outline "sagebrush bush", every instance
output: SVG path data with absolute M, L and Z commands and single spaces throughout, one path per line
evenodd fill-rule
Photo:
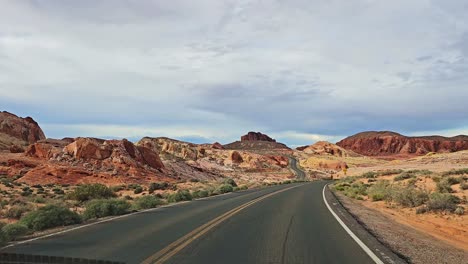
M 4 238 L 8 241 L 15 240 L 17 237 L 25 235 L 31 232 L 27 226 L 23 224 L 19 223 L 13 223 L 4 226 L 1 228 L 1 232 L 4 234 Z
M 125 200 L 121 199 L 99 199 L 95 200 L 91 200 L 85 205 L 86 208 L 82 216 L 86 219 L 90 219 L 99 218 L 107 216 L 111 216 L 120 215 L 128 213 L 131 206 L 129 202 Z
M 47 205 L 25 215 L 19 222 L 20 223 L 25 225 L 29 228 L 33 230 L 38 231 L 54 227 L 63 226 L 81 223 L 81 217 L 76 213 L 71 211 L 67 208 L 55 205 Z
M 413 178 L 416 177 L 415 174 L 407 171 L 408 172 L 404 172 L 394 178 L 394 181 L 401 181 L 407 179 Z
M 5 214 L 6 217 L 14 219 L 20 219 L 23 215 L 31 210 L 28 206 L 24 205 L 14 205 L 7 210 Z
M 177 192 L 169 195 L 168 194 L 167 201 L 171 203 L 175 202 L 186 201 L 192 200 L 193 197 L 192 196 L 188 190 L 178 190 Z
M 365 172 L 367 173 L 363 173 L 361 176 L 361 177 L 366 178 L 376 178 L 377 174 L 376 172 Z
M 197 190 L 192 193 L 193 198 L 202 198 L 207 197 L 209 196 L 209 192 L 206 190 Z
M 468 188 L 468 181 L 463 181 L 462 183 L 461 181 L 460 188 L 463 190 L 467 190 Z
M 454 213 L 458 215 L 463 215 L 464 213 L 464 208 L 460 206 L 459 206 L 455 209 Z
M 460 202 L 459 198 L 453 195 L 445 193 L 432 193 L 427 204 L 427 209 L 433 211 L 446 211 L 453 212 L 456 210 L 457 206 Z
M 69 198 L 75 200 L 83 202 L 86 201 L 94 199 L 102 199 L 116 197 L 116 195 L 112 190 L 112 189 L 102 184 L 83 184 L 85 185 L 80 185 L 73 191 L 69 194 Z
M 403 206 L 408 207 L 416 207 L 424 204 L 429 198 L 429 196 L 427 192 L 410 186 L 410 187 L 397 188 L 393 188 L 392 195 L 392 200 L 397 203 Z
M 223 184 L 219 186 L 218 186 L 215 191 L 215 193 L 220 194 L 229 193 L 227 192 L 232 192 L 233 190 L 233 186 L 229 184 Z
M 447 180 L 448 184 L 453 185 L 461 183 L 463 180 L 463 178 L 461 177 L 448 177 L 447 179 L 446 177 L 446 182 Z
M 149 192 L 152 193 L 156 190 L 165 190 L 170 188 L 170 187 L 169 183 L 165 182 L 154 182 L 149 185 Z
M 437 192 L 444 193 L 452 193 L 453 191 L 452 187 L 451 189 L 451 185 L 446 177 L 442 179 L 436 183 L 436 188 Z
M 143 188 L 140 186 L 136 187 L 134 190 L 134 194 L 138 194 L 143 192 Z
M 368 189 L 368 194 L 372 201 L 380 201 L 382 200 L 389 201 L 391 200 L 391 196 L 390 185 L 389 181 L 383 180 L 382 181 L 378 181 Z
M 134 202 L 134 206 L 137 210 L 154 208 L 164 204 L 162 200 L 154 196 L 150 195 L 146 195 L 135 199 Z
M 225 179 L 223 183 L 226 184 L 228 184 L 232 186 L 233 187 L 237 187 L 237 183 L 231 178 L 226 178 L 228 179 Z
M 461 175 L 468 174 L 468 168 L 465 168 L 461 169 L 455 169 L 457 170 L 453 169 L 454 170 L 447 171 L 442 174 L 443 176 L 456 175 Z
M 402 169 L 389 169 L 382 171 L 378 172 L 378 175 L 383 176 L 393 175 L 396 174 L 400 174 L 404 172 Z

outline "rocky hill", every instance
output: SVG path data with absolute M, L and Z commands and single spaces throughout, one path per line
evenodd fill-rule
M 44 133 L 36 121 L 35 121 L 30 117 L 23 118 L 15 115 L 6 111 L 2 111 L 0 114 L 0 150 L 8 150 L 12 152 L 20 152 L 24 151 L 24 148 L 30 144 L 37 142 L 37 141 L 45 139 Z
M 269 150 L 282 149 L 289 150 L 289 148 L 284 144 L 276 142 L 276 140 L 266 135 L 259 132 L 248 132 L 248 134 L 241 136 L 241 140 L 237 141 L 224 145 L 224 148 L 234 150 L 232 149 L 243 150 Z
M 350 150 L 363 155 L 370 156 L 412 155 L 423 155 L 431 152 L 438 153 L 446 153 L 464 150 L 468 150 L 468 136 L 461 135 L 454 137 L 431 136 L 413 137 L 405 136 L 394 132 L 386 131 L 372 131 L 368 132 L 363 132 L 346 138 L 338 142 L 337 145 L 345 149 Z
M 352 151 L 349 151 L 336 145 L 326 141 L 319 141 L 311 145 L 295 148 L 298 150 L 308 154 L 323 155 L 329 155 L 339 157 L 347 157 L 360 156 Z

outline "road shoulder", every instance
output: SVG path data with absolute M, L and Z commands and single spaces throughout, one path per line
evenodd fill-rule
M 350 230 L 353 233 L 384 263 L 393 264 L 399 264 L 408 263 L 403 257 L 392 251 L 389 247 L 385 245 L 380 241 L 368 230 L 351 214 L 346 209 L 340 201 L 335 195 L 328 187 L 328 185 L 324 187 L 324 198 L 330 207 L 333 211 Z

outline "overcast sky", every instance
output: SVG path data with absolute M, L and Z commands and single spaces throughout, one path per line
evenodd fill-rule
M 59 0 L 16 1 L 0 0 L 0 108 L 23 116 L 32 116 L 39 122 L 48 137 L 87 136 L 137 139 L 144 136 L 165 136 L 197 142 L 231 142 L 247 131 L 262 131 L 290 145 L 310 144 L 318 140 L 336 141 L 348 135 L 367 130 L 392 130 L 408 135 L 440 134 L 450 136 L 468 133 L 468 1 L 464 0 L 400 0 L 342 0 L 227 1 L 221 0 L 93 1 Z

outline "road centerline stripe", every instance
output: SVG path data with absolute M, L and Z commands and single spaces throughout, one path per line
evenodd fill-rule
M 302 184 L 279 190 L 263 195 L 241 205 L 213 219 L 201 226 L 197 228 L 175 241 L 146 259 L 141 263 L 148 264 L 157 264 L 164 263 L 191 243 L 205 234 L 212 229 L 217 226 L 224 221 L 228 219 L 244 209 L 258 202 L 276 194 L 304 185 Z

